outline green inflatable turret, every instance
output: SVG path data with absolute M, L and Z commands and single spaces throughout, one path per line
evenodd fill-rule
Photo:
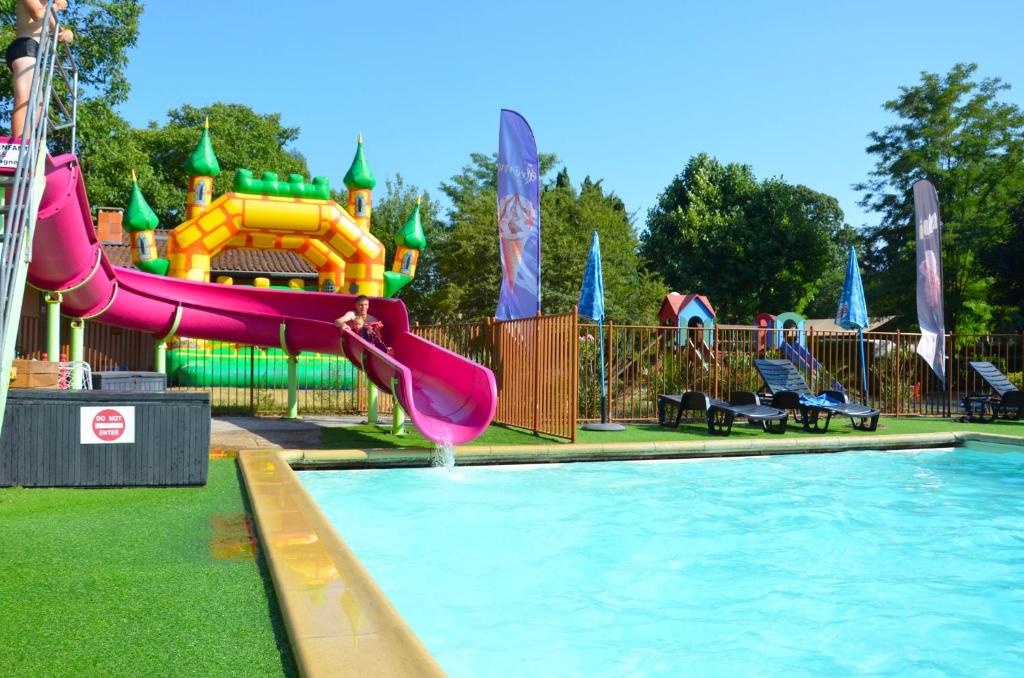
M 384 297 L 393 297 L 398 291 L 411 282 L 414 276 L 420 253 L 426 246 L 426 238 L 422 227 L 421 208 L 421 201 L 418 197 L 416 205 L 403 227 L 396 232 L 396 249 L 392 271 L 384 271 Z
M 146 200 L 139 186 L 135 172 L 132 171 L 132 190 L 124 225 L 129 234 L 132 251 L 132 262 L 139 270 L 149 273 L 160 275 L 166 275 L 169 268 L 169 263 L 167 259 L 158 257 L 155 236 L 153 232 L 159 223 L 159 219 Z

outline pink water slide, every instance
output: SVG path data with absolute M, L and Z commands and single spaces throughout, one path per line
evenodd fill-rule
M 293 354 L 305 351 L 345 355 L 385 392 L 393 393 L 420 432 L 431 441 L 458 444 L 477 438 L 488 426 L 495 415 L 497 399 L 495 379 L 490 370 L 410 333 L 407 311 L 401 300 L 373 299 L 370 312 L 384 322 L 384 341 L 395 350 L 391 357 L 350 331 L 339 332 L 332 320 L 354 308 L 355 296 L 227 286 L 158 276 L 110 265 L 93 229 L 87 195 L 79 163 L 72 154 L 47 160 L 45 192 L 40 205 L 28 281 L 39 289 L 63 293 L 63 314 L 153 334 L 157 339 L 172 335 L 282 348 Z

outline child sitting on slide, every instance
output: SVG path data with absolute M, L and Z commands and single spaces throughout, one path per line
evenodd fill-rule
M 365 295 L 361 295 L 356 298 L 355 311 L 350 311 L 333 322 L 340 329 L 348 329 L 355 332 L 362 338 L 389 355 L 394 355 L 394 350 L 383 341 L 383 322 L 368 314 L 369 300 Z

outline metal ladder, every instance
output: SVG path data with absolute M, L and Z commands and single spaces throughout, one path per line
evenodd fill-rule
M 47 133 L 70 129 L 70 152 L 75 153 L 76 135 L 78 70 L 68 45 L 57 42 L 60 28 L 53 0 L 48 0 L 43 17 L 37 59 L 32 77 L 24 130 L 19 144 L 7 152 L 17 151 L 17 166 L 14 175 L 0 175 L 0 192 L 6 199 L 0 208 L 0 322 L 0 429 L 1 433 L 13 362 L 37 215 L 45 184 L 45 165 L 48 152 Z M 58 75 L 58 90 L 54 89 L 54 74 Z M 51 111 L 51 101 L 57 104 Z

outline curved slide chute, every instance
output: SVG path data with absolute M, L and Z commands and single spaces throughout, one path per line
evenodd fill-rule
M 374 299 L 370 312 L 384 322 L 384 339 L 395 351 L 389 356 L 347 330 L 341 340 L 332 320 L 353 309 L 355 296 L 228 286 L 158 276 L 110 265 L 94 232 L 85 185 L 77 159 L 71 154 L 47 160 L 45 191 L 41 202 L 28 279 L 34 287 L 63 294 L 62 311 L 68 315 L 153 334 L 158 340 L 174 335 L 282 348 L 293 355 L 305 351 L 344 355 L 365 371 L 371 381 L 386 392 L 392 393 L 424 436 L 436 442 L 464 443 L 480 435 L 494 418 L 497 401 L 496 385 L 492 371 L 410 333 L 406 308 L 399 299 Z

